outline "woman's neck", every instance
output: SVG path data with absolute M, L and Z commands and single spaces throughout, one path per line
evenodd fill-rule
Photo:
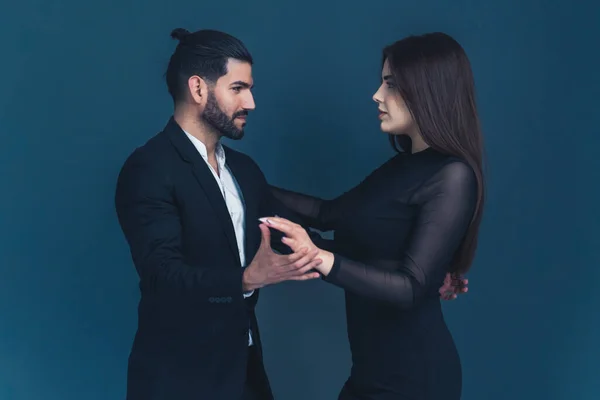
M 420 135 L 411 135 L 411 153 L 416 153 L 425 150 L 430 147 L 423 139 Z

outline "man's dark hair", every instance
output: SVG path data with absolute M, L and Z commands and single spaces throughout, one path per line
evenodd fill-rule
M 238 39 L 226 33 L 214 30 L 200 30 L 192 33 L 182 28 L 176 28 L 171 33 L 171 37 L 180 41 L 169 61 L 166 73 L 166 79 L 168 90 L 175 103 L 184 99 L 187 92 L 187 83 L 190 77 L 196 75 L 211 83 L 215 83 L 219 78 L 227 73 L 227 63 L 230 58 L 253 64 L 252 56 L 243 43 Z

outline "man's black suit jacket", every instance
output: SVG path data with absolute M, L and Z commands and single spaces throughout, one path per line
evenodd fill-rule
M 245 380 L 248 347 L 248 329 L 251 328 L 254 343 L 262 357 L 260 337 L 254 310 L 260 290 L 247 299 L 243 298 L 242 275 L 245 266 L 240 264 L 234 229 L 224 200 L 213 175 L 199 153 L 172 117 L 166 127 L 128 157 L 119 175 L 115 199 L 118 218 L 131 251 L 131 255 L 140 279 L 141 298 L 138 309 L 138 326 L 129 359 L 127 385 L 127 400 L 236 400 L 240 398 Z M 290 218 L 294 217 L 274 204 L 264 174 L 249 156 L 224 146 L 228 165 L 240 187 L 245 205 L 245 252 L 248 265 L 253 258 L 261 241 L 258 218 L 275 213 Z M 259 368 L 266 399 L 273 397 L 261 361 Z

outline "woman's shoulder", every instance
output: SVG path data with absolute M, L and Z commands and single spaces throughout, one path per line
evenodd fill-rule
M 413 173 L 417 175 L 420 182 L 415 193 L 434 195 L 439 192 L 459 191 L 475 189 L 477 184 L 477 178 L 474 170 L 465 160 L 457 157 L 432 150 L 428 152 L 427 157 L 422 157 L 418 162 L 413 164 L 410 169 Z

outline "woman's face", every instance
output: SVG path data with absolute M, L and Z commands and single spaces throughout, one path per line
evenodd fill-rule
M 382 84 L 372 98 L 378 104 L 379 116 L 381 123 L 380 127 L 383 132 L 391 134 L 406 134 L 410 135 L 415 128 L 415 124 L 411 114 L 396 88 L 395 83 L 389 69 L 388 61 L 386 60 L 382 69 Z

